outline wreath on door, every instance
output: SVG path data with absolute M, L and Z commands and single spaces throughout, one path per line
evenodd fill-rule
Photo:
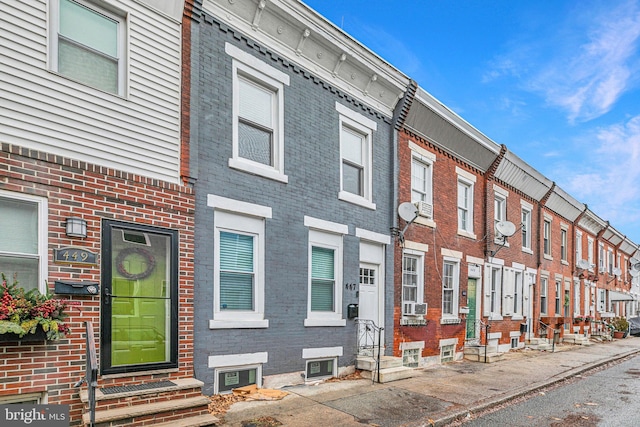
M 123 277 L 130 280 L 140 280 L 148 278 L 152 273 L 155 268 L 156 263 L 155 258 L 149 251 L 143 248 L 135 247 L 122 249 L 116 258 L 117 272 Z M 127 257 L 134 254 L 137 254 L 146 260 L 147 269 L 139 273 L 132 273 L 126 270 L 124 263 Z

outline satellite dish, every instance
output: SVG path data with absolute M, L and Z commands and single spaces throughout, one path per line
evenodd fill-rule
M 635 264 L 640 263 L 640 259 L 636 258 L 637 257 L 632 257 L 630 260 L 630 264 Z
M 516 227 L 515 224 L 509 221 L 500 221 L 496 223 L 495 228 L 498 233 L 505 237 L 509 237 L 513 235 L 516 231 Z
M 636 263 L 634 263 L 631 267 L 631 271 L 636 271 L 640 272 L 640 262 Z
M 619 276 L 620 276 L 622 271 L 621 270 L 620 268 L 613 268 L 613 271 L 612 271 L 614 275 Z
M 408 202 L 404 202 L 399 205 L 398 209 L 398 213 L 401 219 L 407 222 L 411 222 L 417 217 L 418 213 L 418 208 L 412 203 Z
M 584 270 L 589 268 L 590 267 L 590 263 L 587 260 L 581 259 L 576 262 L 576 266 L 580 269 Z
M 630 275 L 634 278 L 638 277 L 640 274 L 640 270 L 633 270 L 633 269 L 629 271 Z

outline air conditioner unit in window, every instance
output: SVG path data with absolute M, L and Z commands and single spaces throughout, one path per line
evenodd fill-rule
M 407 302 L 403 304 L 403 315 L 410 316 L 418 316 L 425 315 L 427 311 L 427 303 L 421 303 Z
M 416 206 L 418 209 L 418 213 L 420 216 L 432 218 L 432 212 L 433 208 L 432 204 L 422 201 L 418 201 L 420 202 L 416 202 Z

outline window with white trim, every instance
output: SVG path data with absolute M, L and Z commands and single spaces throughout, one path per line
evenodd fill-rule
M 411 312 L 410 305 L 423 302 L 424 284 L 424 253 L 415 250 L 405 249 L 403 254 L 402 271 L 402 295 L 403 315 L 409 315 Z
M 581 231 L 576 231 L 576 239 L 575 248 L 576 258 L 576 262 L 582 259 L 583 254 L 582 247 L 582 239 L 583 235 Z
M 485 264 L 485 274 L 483 286 L 484 288 L 484 300 L 483 302 L 484 316 L 496 319 L 501 318 L 502 310 L 502 265 Z
M 561 306 L 562 290 L 562 282 L 556 278 L 555 283 L 555 313 L 556 315 L 560 315 L 562 314 L 561 310 L 562 304 Z
M 506 212 L 506 197 L 501 194 L 496 193 L 494 199 L 494 225 L 502 221 L 506 221 L 507 217 Z M 501 242 L 505 240 L 503 235 L 501 234 L 494 228 L 495 234 L 495 239 Z
M 614 262 L 614 256 L 613 249 L 609 248 L 608 251 L 608 273 L 611 275 L 613 275 Z
M 551 255 L 551 221 L 547 219 L 546 218 L 543 222 L 543 252 L 545 256 L 550 257 Z
M 605 253 L 604 244 L 600 243 L 599 246 L 599 273 L 603 273 L 605 270 Z
M 232 156 L 229 160 L 230 167 L 285 183 L 289 181 L 284 171 L 284 87 L 289 85 L 289 76 L 234 46 L 228 43 L 225 46 L 225 52 L 233 58 L 232 63 L 233 107 Z
M 597 289 L 597 307 L 599 312 L 605 312 L 606 310 L 606 290 L 604 289 Z
M 305 225 L 309 227 L 308 266 L 308 294 L 307 317 L 305 321 L 305 326 L 346 326 L 346 320 L 342 318 L 343 251 L 343 235 L 349 231 L 347 226 L 326 221 L 305 217 Z M 313 228 L 317 226 L 326 228 Z
M 214 370 L 216 376 L 218 393 L 223 394 L 230 393 L 233 389 L 250 385 L 258 385 L 258 379 L 260 376 L 260 366 L 242 366 L 242 367 L 218 369 Z
M 259 321 L 264 319 L 264 220 L 217 210 L 215 214 L 215 241 L 214 250 L 215 256 L 214 279 L 214 320 L 226 320 L 241 321 L 250 320 Z
M 531 250 L 531 209 L 523 206 L 522 208 L 521 219 L 522 229 L 521 227 L 522 241 L 522 246 L 523 250 Z
M 561 230 L 561 236 L 560 234 L 561 240 L 560 242 L 561 246 L 560 250 L 561 260 L 563 261 L 567 261 L 567 254 L 568 250 L 567 246 L 568 242 L 567 229 L 563 228 Z
M 540 286 L 540 313 L 546 315 L 548 311 L 548 306 L 547 308 L 548 302 L 547 298 L 548 288 L 548 278 L 546 277 L 541 277 Z
M 587 255 L 587 259 L 589 263 L 589 269 L 591 269 L 595 266 L 594 259 L 594 242 L 593 238 L 589 237 L 588 236 Z
M 339 113 L 340 155 L 341 160 L 340 169 L 340 186 L 339 199 L 360 205 L 372 209 L 376 209 L 373 200 L 373 175 L 372 171 L 373 165 L 372 156 L 373 146 L 372 142 L 373 132 L 378 129 L 376 122 L 336 102 L 336 109 Z
M 452 362 L 454 361 L 455 353 L 455 346 L 456 345 L 453 344 L 449 345 L 444 345 L 441 347 L 440 362 L 443 363 Z
M 51 20 L 50 25 L 51 33 L 50 60 L 52 71 L 78 82 L 112 94 L 124 95 L 126 83 L 126 13 L 111 7 L 107 8 L 101 1 L 100 6 L 92 1 L 82 0 L 51 0 Z
M 473 233 L 473 183 L 458 177 L 458 196 L 457 200 L 458 210 L 458 230 L 468 233 Z
M 411 172 L 411 199 L 413 203 L 423 202 L 432 205 L 432 186 L 431 182 L 432 176 L 432 164 L 424 159 L 423 157 L 417 154 L 413 153 L 412 157 Z
M 9 283 L 13 283 L 14 275 L 21 287 L 27 290 L 37 289 L 42 293 L 46 293 L 47 267 L 47 240 L 48 236 L 47 219 L 47 199 L 24 194 L 0 191 L 0 272 L 4 273 Z
M 323 378 L 328 378 L 336 376 L 337 358 L 326 358 L 328 359 L 307 360 L 306 363 L 305 376 L 306 380 L 315 380 Z
M 450 258 L 445 258 L 443 262 L 442 285 L 442 314 L 443 318 L 450 317 L 458 318 L 458 307 L 459 303 L 458 299 L 459 279 L 459 260 Z

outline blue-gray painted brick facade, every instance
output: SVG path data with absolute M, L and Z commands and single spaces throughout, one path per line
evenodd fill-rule
M 204 393 L 213 393 L 213 369 L 208 368 L 208 356 L 245 353 L 268 352 L 268 362 L 263 367 L 263 376 L 305 370 L 302 348 L 343 346 L 344 355 L 338 361 L 339 366 L 353 365 L 356 353 L 356 322 L 348 319 L 345 327 L 305 327 L 303 323 L 307 315 L 309 230 L 302 221 L 305 215 L 348 225 L 349 233 L 344 237 L 343 292 L 343 319 L 347 314 L 347 304 L 359 302 L 355 290 L 346 290 L 344 284 L 359 282 L 359 239 L 355 235 L 355 229 L 360 228 L 388 235 L 395 213 L 393 195 L 393 129 L 390 118 L 371 111 L 327 83 L 261 47 L 244 36 L 206 16 L 204 20 L 193 28 L 196 44 L 192 46 L 192 94 L 199 109 L 191 112 L 191 127 L 198 140 L 191 143 L 192 168 L 197 171 L 195 229 L 195 344 L 194 365 L 196 377 L 205 382 Z M 209 320 L 213 318 L 214 244 L 214 210 L 206 205 L 209 194 L 272 207 L 272 218 L 265 221 L 265 318 L 269 320 L 269 327 L 262 329 L 209 329 Z M 290 85 L 284 88 L 284 159 L 287 184 L 229 168 L 228 161 L 232 154 L 232 59 L 224 52 L 227 41 L 290 76 Z M 338 200 L 340 163 L 339 146 L 339 116 L 335 106 L 336 101 L 377 122 L 378 129 L 373 135 L 373 202 L 377 205 L 376 211 Z M 386 248 L 385 267 L 385 313 L 386 345 L 390 349 L 393 335 L 393 242 Z

